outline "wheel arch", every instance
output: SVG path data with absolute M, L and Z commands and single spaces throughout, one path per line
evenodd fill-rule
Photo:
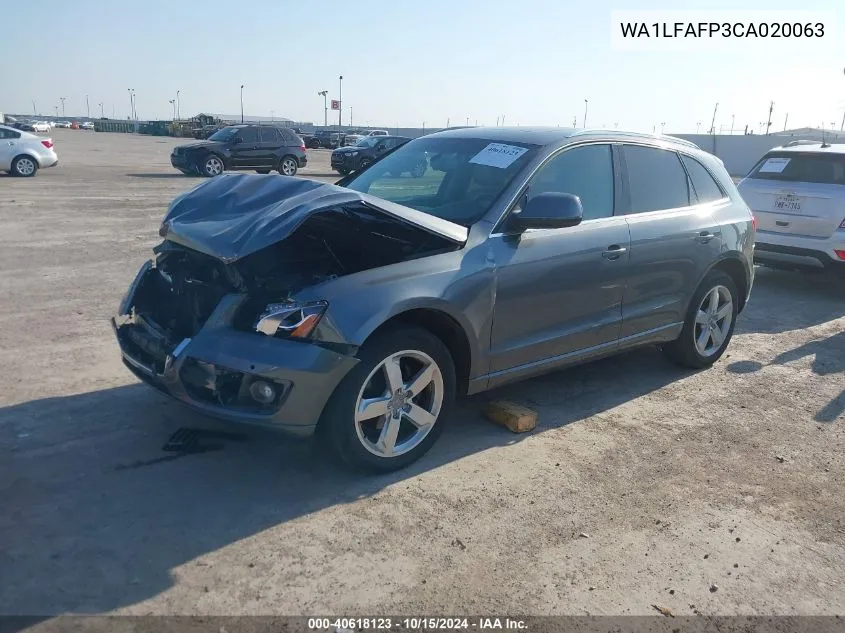
M 737 313 L 741 313 L 747 302 L 749 292 L 750 282 L 748 270 L 746 265 L 738 254 L 726 254 L 711 265 L 701 278 L 696 286 L 696 288 L 711 271 L 718 270 L 727 274 L 733 281 L 739 294 L 738 300 L 739 304 Z
M 474 360 L 473 350 L 467 330 L 454 316 L 443 310 L 433 306 L 408 307 L 392 315 L 369 333 L 364 340 L 363 345 L 374 336 L 390 328 L 401 325 L 412 325 L 427 330 L 440 339 L 446 346 L 453 360 L 457 382 L 457 391 L 461 394 L 466 394 Z
M 40 169 L 41 165 L 37 155 L 34 151 L 26 149 L 13 156 L 9 163 L 9 168 L 10 172 L 12 171 L 15 163 L 18 159 L 23 158 L 29 158 L 34 161 L 35 165 L 35 170 Z

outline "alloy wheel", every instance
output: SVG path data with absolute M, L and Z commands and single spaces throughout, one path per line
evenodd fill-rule
M 18 174 L 22 176 L 31 176 L 34 172 L 36 168 L 33 160 L 29 158 L 24 157 L 17 160 L 15 168 Z
M 412 450 L 421 443 L 434 427 L 442 407 L 444 398 L 444 382 L 440 369 L 431 356 L 419 350 L 403 350 L 392 354 L 380 362 L 366 378 L 356 400 L 354 416 L 356 431 L 359 440 L 366 450 L 379 457 L 390 458 L 399 456 Z
M 697 352 L 704 357 L 710 357 L 718 352 L 730 331 L 733 315 L 732 295 L 728 288 L 722 285 L 716 285 L 703 298 L 697 310 L 693 332 L 695 347 Z
M 205 172 L 208 176 L 212 177 L 216 176 L 220 174 L 224 171 L 224 167 L 222 162 L 219 158 L 215 157 L 211 157 L 206 160 L 204 168 Z
M 297 166 L 294 160 L 289 158 L 283 160 L 281 167 L 282 174 L 288 176 L 292 176 L 296 174 Z

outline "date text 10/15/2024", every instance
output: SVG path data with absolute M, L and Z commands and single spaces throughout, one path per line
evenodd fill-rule
M 433 631 L 438 630 L 448 631 L 467 630 L 526 630 L 526 622 L 520 619 L 504 617 L 481 617 L 477 618 L 453 617 L 337 617 L 330 618 L 308 618 L 308 630 L 326 630 L 336 632 L 374 630 L 396 630 L 400 629 Z

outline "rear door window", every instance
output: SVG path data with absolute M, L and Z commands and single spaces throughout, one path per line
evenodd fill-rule
M 277 145 L 281 143 L 281 138 L 279 133 L 277 129 L 273 127 L 267 126 L 262 126 L 260 129 L 262 143 L 273 144 Z
M 771 152 L 766 154 L 750 173 L 749 177 L 756 179 L 789 182 L 799 182 L 840 185 L 845 185 L 845 154 L 830 153 L 790 152 Z
M 721 188 L 706 168 L 696 160 L 686 155 L 682 155 L 682 160 L 692 181 L 693 189 L 699 203 L 704 203 L 722 199 L 726 197 Z
M 627 168 L 628 183 L 630 194 L 630 213 L 638 213 L 687 207 L 690 203 L 690 195 L 687 175 L 676 152 L 657 148 L 633 145 L 624 145 L 624 155 Z
M 242 128 L 238 131 L 238 135 L 240 138 L 242 143 L 247 144 L 252 144 L 260 142 L 259 138 L 258 127 L 248 127 L 246 128 Z

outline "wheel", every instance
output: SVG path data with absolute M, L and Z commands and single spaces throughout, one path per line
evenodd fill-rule
M 730 342 L 735 326 L 738 307 L 736 286 L 730 276 L 721 271 L 716 270 L 710 272 L 702 282 L 693 297 L 681 334 L 678 339 L 664 346 L 664 351 L 669 358 L 680 365 L 698 369 L 709 367 L 721 357 Z
M 387 472 L 402 468 L 417 460 L 429 450 L 439 435 L 455 394 L 455 369 L 450 353 L 442 341 L 426 330 L 415 327 L 395 327 L 378 334 L 363 345 L 358 354 L 359 362 L 341 383 L 330 398 L 319 424 L 320 435 L 334 452 L 347 464 L 355 468 L 376 472 Z
M 425 160 L 421 160 L 417 163 L 416 163 L 411 171 L 411 175 L 415 178 L 419 178 L 423 176 L 426 171 L 428 166 Z
M 26 155 L 15 157 L 11 165 L 11 173 L 20 177 L 31 177 L 35 175 L 38 169 L 38 164 L 36 160 L 31 157 Z
M 296 159 L 290 156 L 287 156 L 282 159 L 278 170 L 281 175 L 289 176 L 293 176 L 297 173 L 298 167 L 298 163 Z
M 313 140 L 309 141 L 308 146 L 311 149 L 318 149 L 322 146 L 318 140 Z
M 256 172 L 260 174 L 269 174 L 271 170 L 269 169 L 257 169 Z
M 222 174 L 225 168 L 223 161 L 219 156 L 213 154 L 208 156 L 202 164 L 201 171 L 202 175 L 209 177 L 213 177 Z

